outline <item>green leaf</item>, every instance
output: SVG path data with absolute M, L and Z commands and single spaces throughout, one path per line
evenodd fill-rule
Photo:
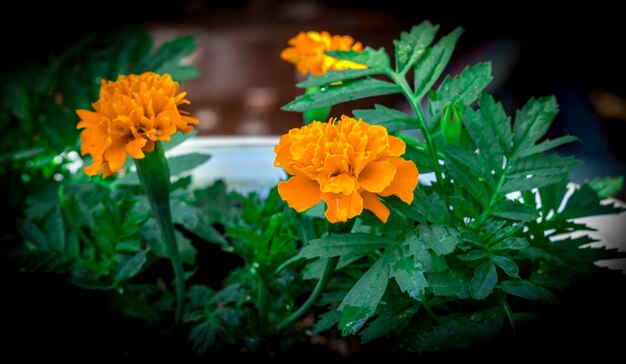
M 472 297 L 478 300 L 482 300 L 489 296 L 498 283 L 498 279 L 496 269 L 493 263 L 489 261 L 485 261 L 478 266 L 470 283 L 470 292 Z
M 464 261 L 472 261 L 479 260 L 489 255 L 488 251 L 482 249 L 478 249 L 476 250 L 472 250 L 464 254 L 457 255 L 457 258 Z
M 390 69 L 390 60 L 384 48 L 380 48 L 376 50 L 369 47 L 366 47 L 363 51 L 359 52 L 353 50 L 347 51 L 342 51 L 336 50 L 325 52 L 329 56 L 338 59 L 350 61 L 368 66 L 370 68 L 380 69 L 385 70 Z
M 475 171 L 453 158 L 449 158 L 446 162 L 446 166 L 455 183 L 459 185 L 471 195 L 481 206 L 486 207 L 488 204 L 490 193 L 490 189 L 486 186 L 485 182 L 478 179 L 474 176 Z
M 137 65 L 135 69 L 139 72 L 151 71 L 162 74 L 169 73 L 174 80 L 181 82 L 187 80 L 189 76 L 193 74 L 190 67 L 196 67 L 188 65 L 179 65 L 182 59 L 193 52 L 197 46 L 197 42 L 195 38 L 190 36 L 179 37 L 165 43 L 158 49 L 156 53 L 146 58 L 145 62 Z
M 407 67 L 411 67 L 416 62 L 424 55 L 427 49 L 433 41 L 439 27 L 434 25 L 427 21 L 425 21 L 417 25 L 412 27 L 409 33 L 403 32 L 401 33 L 400 40 L 394 40 L 395 51 L 396 71 L 401 74 L 406 72 Z
M 537 220 L 539 216 L 539 214 L 535 207 L 517 201 L 505 199 L 501 201 L 496 204 L 493 211 L 493 215 L 512 220 L 526 222 Z
M 341 312 L 336 309 L 331 307 L 327 312 L 321 314 L 318 321 L 315 324 L 312 329 L 312 335 L 317 335 L 324 331 L 329 329 L 333 327 L 339 320 L 341 316 Z
M 120 262 L 115 269 L 112 276 L 114 281 L 118 283 L 129 279 L 135 276 L 141 269 L 147 260 L 146 255 L 146 251 L 141 251 L 136 254 L 132 256 L 125 256 Z
M 311 240 L 308 245 L 302 248 L 298 256 L 301 258 L 309 259 L 318 257 L 321 258 L 327 258 L 337 256 L 363 254 L 368 253 L 373 251 L 390 245 L 392 241 L 382 237 L 361 233 L 353 233 L 349 234 L 335 234 L 316 239 Z
M 524 298 L 531 300 L 540 300 L 549 303 L 556 304 L 558 301 L 554 295 L 548 290 L 542 287 L 537 286 L 526 280 L 508 280 L 500 282 L 499 286 L 503 291 L 509 294 Z
M 390 266 L 385 255 L 376 261 L 372 267 L 361 277 L 348 293 L 337 309 L 343 312 L 339 322 L 339 327 L 344 335 L 348 335 L 356 333 L 375 312 L 376 308 L 386 289 L 389 280 Z
M 489 309 L 466 314 L 457 314 L 441 317 L 441 323 L 433 327 L 432 331 L 421 333 L 417 338 L 415 349 L 419 352 L 434 352 L 465 348 L 469 347 L 477 343 L 489 340 L 501 331 L 504 320 L 504 314 L 502 310 L 494 307 Z
M 527 191 L 532 189 L 541 187 L 561 181 L 568 174 L 579 166 L 581 162 L 571 157 L 560 157 L 554 154 L 543 156 L 536 156 L 523 159 L 512 165 L 506 177 L 503 185 L 500 189 L 500 193 L 507 193 L 519 191 Z
M 490 249 L 497 250 L 520 250 L 525 248 L 529 246 L 529 242 L 525 238 L 517 237 L 508 237 L 493 245 Z
M 519 278 L 519 269 L 516 263 L 512 260 L 506 257 L 500 256 L 493 256 L 493 262 L 498 266 L 509 276 L 513 278 Z
M 362 109 L 353 111 L 354 118 L 359 118 L 370 124 L 380 125 L 386 128 L 390 132 L 419 128 L 418 127 L 417 121 L 411 116 L 399 111 L 377 104 L 375 104 L 375 109 Z
M 565 144 L 577 141 L 580 141 L 577 137 L 569 135 L 565 135 L 552 140 L 547 140 L 539 144 L 532 146 L 522 153 L 521 157 L 524 158 L 532 155 L 539 154 Z
M 458 235 L 460 234 L 454 228 L 437 225 L 428 225 L 422 224 L 419 228 L 420 236 L 424 243 L 438 255 L 446 255 L 451 253 L 459 242 Z
M 402 292 L 406 292 L 412 298 L 421 301 L 424 296 L 424 291 L 428 284 L 424 275 L 424 271 L 422 265 L 416 262 L 410 257 L 406 257 L 396 260 L 392 265 L 391 274 L 395 279 Z
M 614 195 L 622 189 L 624 183 L 624 179 L 623 175 L 618 177 L 614 177 L 596 178 L 588 183 L 589 187 L 595 191 L 600 198 L 606 198 L 610 197 Z
M 297 87 L 302 88 L 310 88 L 330 85 L 337 82 L 342 82 L 359 78 L 372 75 L 380 74 L 382 70 L 374 68 L 368 68 L 366 69 L 356 69 L 334 70 L 330 70 L 326 73 L 322 75 L 309 77 L 306 81 L 301 82 L 297 84 Z
M 369 323 L 367 327 L 361 331 L 361 343 L 364 344 L 383 336 L 400 327 L 408 324 L 413 316 L 418 312 L 420 305 L 412 300 L 404 300 L 392 300 L 381 314 Z
M 195 152 L 191 153 L 172 157 L 168 158 L 168 163 L 170 170 L 170 176 L 177 176 L 181 174 L 189 171 L 198 167 L 206 162 L 210 159 L 210 155 Z
M 332 85 L 318 92 L 300 96 L 282 108 L 283 110 L 290 111 L 302 112 L 307 110 L 330 106 L 344 102 L 368 97 L 392 94 L 401 92 L 400 87 L 392 83 L 371 78 L 366 78 L 347 82 L 338 85 Z
M 446 202 L 442 197 L 435 192 L 427 195 L 423 188 L 418 187 L 414 192 L 414 199 L 410 206 L 403 202 L 399 202 L 398 206 L 403 208 L 402 212 L 416 220 L 420 220 L 423 216 L 427 221 L 437 224 L 445 225 L 450 223 L 450 216 Z M 393 206 L 396 207 L 395 203 Z
M 564 210 L 558 214 L 558 218 L 563 220 L 584 217 L 608 214 L 618 213 L 624 210 L 624 208 L 616 205 L 614 203 L 602 204 L 602 198 L 590 184 L 584 184 L 575 190 L 566 203 Z M 607 188 L 603 190 L 602 184 L 596 183 L 596 188 L 600 189 L 601 193 L 605 194 L 612 191 L 616 187 L 612 186 L 607 186 Z
M 525 106 L 517 112 L 513 130 L 513 141 L 516 149 L 516 153 L 510 160 L 514 160 L 516 156 L 520 156 L 524 154 L 528 148 L 535 144 L 539 139 L 545 135 L 559 110 L 556 99 L 552 96 L 537 99 L 531 98 Z
M 455 77 L 446 76 L 446 77 L 436 92 L 441 96 L 443 104 L 456 101 L 460 101 L 465 105 L 469 105 L 476 101 L 481 93 L 492 80 L 490 63 L 482 63 L 475 66 L 465 68 L 465 70 Z
M 414 84 L 415 90 L 414 95 L 416 100 L 421 100 L 425 94 L 429 91 L 441 75 L 449 61 L 458 39 L 463 32 L 461 28 L 457 28 L 444 37 L 434 46 L 427 51 L 425 56 L 416 64 L 414 72 Z
M 453 296 L 461 299 L 465 299 L 469 297 L 469 285 L 470 281 L 469 278 L 460 272 L 453 270 L 442 272 L 427 272 L 426 277 L 430 288 L 435 296 Z

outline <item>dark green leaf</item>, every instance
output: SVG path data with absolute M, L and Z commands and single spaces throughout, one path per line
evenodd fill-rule
M 339 320 L 341 316 L 341 312 L 335 308 L 331 307 L 327 312 L 321 314 L 318 321 L 315 324 L 312 329 L 312 335 L 317 335 L 324 331 L 329 329 L 333 327 Z
M 382 70 L 374 68 L 369 68 L 365 69 L 356 69 L 334 70 L 330 70 L 326 73 L 322 75 L 310 77 L 305 81 L 298 83 L 296 87 L 303 88 L 308 88 L 326 86 L 338 82 L 343 82 L 345 81 L 372 75 L 380 74 Z
M 370 68 L 383 69 L 381 70 L 390 69 L 390 60 L 384 48 L 380 48 L 376 50 L 369 47 L 366 47 L 362 52 L 352 51 L 354 50 L 344 51 L 335 50 L 326 52 L 326 54 L 334 58 L 350 61 L 368 66 Z
M 417 339 L 416 348 L 417 352 L 435 352 L 469 347 L 474 344 L 488 340 L 500 332 L 504 319 L 504 312 L 499 308 L 491 308 L 489 309 L 468 314 L 456 314 L 440 318 L 442 322 L 436 326 L 430 331 L 420 334 Z
M 624 208 L 616 205 L 613 202 L 606 204 L 601 203 L 603 199 L 596 190 L 594 190 L 590 184 L 585 184 L 575 189 L 573 194 L 569 198 L 566 203 L 564 210 L 558 214 L 558 219 L 571 219 L 575 218 L 608 214 L 618 213 L 624 210 Z M 596 184 L 596 188 L 600 189 L 602 194 L 603 193 L 611 192 L 614 188 L 614 186 L 609 186 L 602 192 L 602 184 Z
M 460 272 L 453 270 L 443 272 L 427 272 L 426 277 L 430 288 L 435 296 L 454 296 L 461 299 L 469 298 L 469 284 L 470 282 L 469 278 L 464 275 Z
M 418 312 L 420 305 L 412 300 L 393 300 L 380 315 L 370 322 L 366 328 L 361 331 L 361 343 L 364 344 L 369 342 L 377 338 L 381 337 L 398 328 L 409 323 L 411 318 Z
M 115 269 L 113 273 L 113 278 L 115 282 L 121 282 L 129 279 L 135 276 L 141 269 L 147 260 L 145 251 L 141 251 L 136 254 L 132 256 L 125 256 Z
M 512 260 L 506 257 L 500 256 L 493 256 L 493 262 L 498 266 L 509 276 L 513 278 L 519 278 L 519 269 L 516 263 Z
M 366 78 L 330 86 L 323 90 L 313 93 L 300 96 L 282 108 L 283 110 L 300 112 L 312 109 L 330 106 L 344 102 L 368 97 L 392 94 L 401 92 L 400 87 L 392 83 L 371 78 Z
M 558 301 L 554 295 L 548 290 L 542 287 L 537 286 L 526 280 L 509 280 L 505 281 L 502 281 L 499 286 L 503 291 L 509 294 L 524 298 L 531 300 L 539 300 L 550 303 L 556 304 Z
M 439 88 L 437 92 L 441 97 L 444 104 L 448 102 L 460 101 L 465 105 L 469 105 L 476 101 L 481 93 L 492 80 L 490 63 L 482 63 L 472 67 L 468 67 L 461 73 L 454 77 L 446 76 Z
M 505 199 L 496 204 L 494 210 L 493 215 L 512 220 L 527 222 L 537 220 L 539 214 L 535 207 L 517 201 Z
M 395 279 L 402 292 L 406 292 L 412 298 L 421 301 L 424 296 L 424 291 L 428 284 L 424 275 L 424 270 L 422 265 L 414 261 L 412 257 L 405 257 L 395 261 L 392 265 L 391 274 Z
M 487 256 L 488 256 L 488 252 L 486 250 L 480 249 L 478 250 L 472 250 L 464 254 L 457 255 L 457 258 L 462 260 L 465 261 L 473 261 L 481 259 Z
M 493 263 L 489 261 L 485 261 L 478 266 L 470 283 L 470 291 L 471 295 L 474 299 L 481 300 L 485 299 L 493 290 L 496 286 L 498 282 L 496 269 Z
M 445 69 L 456 45 L 456 43 L 462 32 L 462 28 L 458 28 L 442 38 L 436 45 L 429 49 L 419 62 L 416 64 L 414 72 L 414 84 L 415 90 L 414 95 L 417 100 L 421 100 L 424 95 L 429 91 Z
M 389 132 L 412 129 L 418 128 L 417 122 L 415 118 L 402 112 L 377 104 L 375 104 L 375 109 L 370 109 L 354 110 L 353 115 L 357 118 L 363 119 L 366 123 L 384 126 Z
M 386 289 L 389 279 L 390 267 L 385 255 L 376 261 L 372 267 L 361 277 L 348 293 L 338 308 L 342 313 L 339 323 L 339 327 L 344 335 L 348 335 L 356 333 L 375 312 L 376 308 Z
M 409 33 L 403 32 L 401 34 L 400 40 L 394 40 L 396 67 L 396 71 L 401 74 L 405 72 L 407 67 L 410 67 L 422 57 L 426 51 L 428 46 L 432 43 L 439 27 L 432 25 L 429 21 L 425 21 L 417 25 L 412 27 Z
M 530 157 L 523 159 L 512 165 L 500 190 L 501 193 L 506 193 L 520 191 L 526 191 L 558 182 L 565 178 L 571 172 L 579 166 L 581 162 L 571 157 L 560 157 L 551 153 L 551 155 Z
M 199 153 L 192 153 L 171 157 L 168 159 L 168 163 L 170 170 L 170 176 L 177 176 L 185 172 L 187 172 L 205 163 L 210 159 L 210 155 Z
M 460 234 L 454 228 L 438 225 L 428 225 L 422 224 L 419 228 L 420 236 L 428 247 L 434 251 L 438 255 L 446 255 L 451 253 L 459 242 L 458 235 Z
M 299 257 L 309 259 L 318 257 L 323 258 L 327 258 L 335 256 L 363 254 L 368 253 L 391 244 L 390 240 L 385 238 L 363 233 L 353 233 L 351 234 L 335 234 L 312 240 L 302 249 L 298 255 Z

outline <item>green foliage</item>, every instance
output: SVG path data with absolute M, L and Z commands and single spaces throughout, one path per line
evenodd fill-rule
M 578 186 L 568 186 L 568 175 L 581 164 L 573 158 L 556 155 L 554 148 L 578 139 L 568 135 L 549 140 L 543 140 L 558 112 L 558 105 L 554 97 L 532 98 L 511 119 L 498 101 L 484 91 L 492 80 L 490 63 L 467 67 L 458 75 L 447 75 L 436 90 L 431 89 L 441 77 L 462 31 L 458 29 L 436 41 L 437 26 L 425 22 L 414 27 L 395 42 L 395 69 L 382 50 L 369 49 L 361 54 L 354 52 L 328 52 L 331 56 L 369 65 L 367 69 L 339 71 L 304 81 L 299 86 L 320 86 L 320 92 L 300 97 L 285 106 L 287 111 L 300 111 L 388 93 L 401 93 L 413 109 L 412 115 L 376 103 L 373 109 L 354 110 L 354 116 L 372 124 L 382 125 L 408 145 L 405 157 L 414 161 L 422 173 L 433 170 L 436 180 L 429 186 L 419 185 L 409 206 L 393 196 L 383 199 L 392 211 L 387 225 L 361 215 L 351 235 L 328 236 L 313 240 L 300 251 L 298 258 L 319 259 L 337 256 L 350 262 L 342 267 L 333 286 L 338 296 L 331 304 L 316 332 L 335 322 L 344 335 L 360 332 L 363 343 L 383 336 L 394 337 L 409 351 L 426 352 L 463 348 L 489 339 L 501 330 L 505 316 L 512 325 L 523 316 L 514 312 L 536 310 L 538 306 L 525 306 L 524 300 L 556 303 L 557 292 L 595 269 L 593 261 L 620 257 L 616 251 L 586 246 L 594 240 L 587 237 L 570 238 L 568 234 L 591 229 L 571 219 L 602 214 L 619 213 L 625 209 L 605 200 L 622 188 L 623 178 L 597 179 Z M 421 100 L 427 94 L 428 114 L 422 112 Z M 417 129 L 420 134 L 416 139 L 403 131 Z M 405 78 L 412 68 L 414 76 L 412 85 Z M 455 130 L 441 122 L 458 122 Z

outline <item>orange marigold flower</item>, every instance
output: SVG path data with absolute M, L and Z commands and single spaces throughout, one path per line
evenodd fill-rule
M 150 72 L 139 75 L 119 75 L 116 81 L 102 80 L 99 100 L 92 104 L 94 111 L 82 109 L 76 111 L 80 119 L 77 129 L 84 129 L 81 133 L 81 155 L 90 154 L 94 163 L 85 168 L 85 174 L 92 176 L 101 173 L 106 177 L 119 170 L 125 163 L 127 153 L 136 159 L 144 158 L 144 152 L 152 152 L 157 140 L 171 141 L 171 135 L 179 131 L 189 133 L 193 129 L 191 125 L 198 125 L 198 120 L 189 116 L 187 112 L 178 109 L 180 105 L 189 104 L 185 92 L 179 92 L 179 84 L 168 74 L 160 75 Z
M 336 35 L 332 36 L 327 32 L 318 33 L 313 31 L 299 33 L 299 34 L 287 42 L 291 47 L 284 49 L 281 54 L 281 58 L 291 63 L 296 64 L 298 71 L 304 75 L 308 73 L 315 75 L 320 75 L 324 74 L 329 70 L 358 69 L 366 68 L 366 66 L 354 62 L 336 59 L 325 54 L 324 52 L 334 50 L 349 51 L 351 50 L 360 52 L 364 49 L 360 42 L 355 43 L 353 38 L 349 36 L 342 36 Z
M 283 135 L 275 149 L 276 156 L 274 165 L 283 168 L 291 176 L 288 180 L 279 183 L 278 190 L 282 199 L 287 201 L 289 206 L 301 212 L 324 200 L 327 206 L 325 215 L 330 222 L 344 222 L 362 213 L 364 208 L 373 212 L 381 221 L 386 222 L 390 211 L 380 200 L 378 196 L 396 195 L 406 203 L 411 203 L 418 180 L 418 170 L 414 163 L 400 157 L 405 151 L 406 145 L 401 139 L 388 135 L 387 130 L 381 126 L 371 125 L 344 115 L 339 122 L 333 119 L 327 123 L 315 122 L 300 128 L 291 129 L 287 134 Z

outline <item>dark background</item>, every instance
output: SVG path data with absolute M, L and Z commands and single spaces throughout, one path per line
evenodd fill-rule
M 626 154 L 622 139 L 626 134 L 626 75 L 622 54 L 624 46 L 623 14 L 613 6 L 596 1 L 580 5 L 552 6 L 545 2 L 500 2 L 494 5 L 479 2 L 457 5 L 439 1 L 435 3 L 413 2 L 414 10 L 406 10 L 406 2 L 382 1 L 189 1 L 168 2 L 110 0 L 77 6 L 54 2 L 39 4 L 22 0 L 5 6 L 0 28 L 3 68 L 10 71 L 30 59 L 44 59 L 59 53 L 91 31 L 106 32 L 126 23 L 137 23 L 146 27 L 158 43 L 179 35 L 195 35 L 201 47 L 190 61 L 201 68 L 202 77 L 184 84 L 192 101 L 193 112 L 201 121 L 201 133 L 205 135 L 277 135 L 301 123 L 299 115 L 280 111 L 279 107 L 297 95 L 295 67 L 280 60 L 279 55 L 289 39 L 300 31 L 325 30 L 338 34 L 350 34 L 365 45 L 390 48 L 398 33 L 426 19 L 441 26 L 441 33 L 447 33 L 459 25 L 466 29 L 450 67 L 451 72 L 458 72 L 467 64 L 490 60 L 494 63 L 494 86 L 491 90 L 511 113 L 533 96 L 556 94 L 562 111 L 550 133 L 552 137 L 568 133 L 578 135 L 583 142 L 562 150 L 587 161 L 574 178 L 580 181 L 597 176 L 626 174 Z M 2 334 L 10 338 L 2 343 L 5 355 L 17 354 L 24 358 L 38 357 L 61 358 L 164 358 L 189 345 L 179 339 L 166 340 L 142 325 L 109 314 L 104 294 L 72 288 L 62 277 L 51 277 L 43 274 L 19 275 L 13 261 L 3 263 L 3 291 Z M 565 304 L 552 312 L 553 316 L 542 328 L 522 332 L 522 346 L 504 344 L 501 350 L 534 355 L 555 344 L 552 354 L 591 354 L 601 356 L 601 352 L 620 353 L 620 334 L 611 335 L 611 328 L 623 332 L 625 302 L 619 292 L 625 285 L 612 286 L 614 280 L 604 278 L 564 297 Z M 390 97 L 382 100 L 403 108 L 400 100 Z M 354 105 L 336 108 L 337 112 L 348 112 Z M 470 352 L 482 356 L 492 348 Z

